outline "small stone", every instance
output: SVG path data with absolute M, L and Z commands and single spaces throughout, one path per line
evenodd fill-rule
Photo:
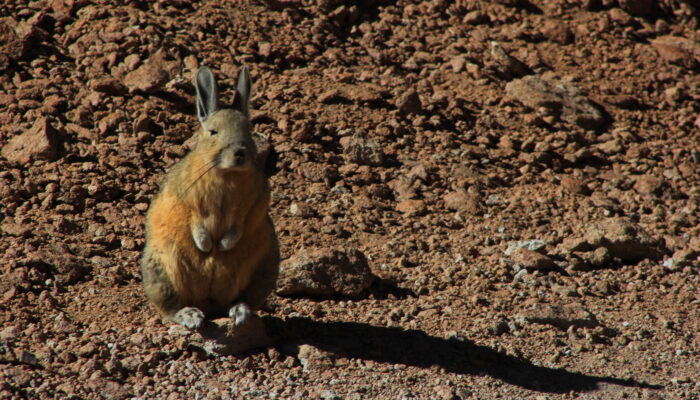
M 396 210 L 402 213 L 409 215 L 423 215 L 426 210 L 426 206 L 424 200 L 413 199 L 410 199 L 399 202 L 396 206 Z
M 20 237 L 30 237 L 33 230 L 32 224 L 22 224 L 14 222 L 11 218 L 6 218 L 0 225 L 0 230 L 6 234 L 13 236 Z
M 93 391 L 100 394 L 102 398 L 118 400 L 127 399 L 131 397 L 129 391 L 125 389 L 123 385 L 117 382 L 100 377 L 95 377 L 88 380 L 85 385 Z
M 618 0 L 618 3 L 621 9 L 633 15 L 638 16 L 645 16 L 649 14 L 653 9 L 654 4 L 656 0 Z
M 32 32 L 31 27 L 26 23 L 18 21 L 11 17 L 0 18 L 0 70 L 5 70 L 12 60 L 18 61 L 27 58 L 30 54 L 32 47 Z
M 164 57 L 161 53 L 157 53 L 152 56 L 141 66 L 127 74 L 124 79 L 124 83 L 128 88 L 130 93 L 140 92 L 149 93 L 156 93 L 161 91 L 170 78 Z
M 563 45 L 570 44 L 573 40 L 573 34 L 571 30 L 565 23 L 555 20 L 546 20 L 542 28 L 542 35 L 550 41 L 558 43 Z
M 507 320 L 503 318 L 501 318 L 495 322 L 491 328 L 489 328 L 489 329 L 491 333 L 492 334 L 496 336 L 500 336 L 506 333 L 510 332 L 510 328 L 509 324 Z
M 514 263 L 528 269 L 553 269 L 556 265 L 553 260 L 549 257 L 528 249 L 520 248 L 512 253 L 510 257 Z
M 108 75 L 93 79 L 90 83 L 90 89 L 110 95 L 116 95 L 120 96 L 128 94 L 128 89 L 117 79 L 110 75 Z
M 481 10 L 473 10 L 475 11 L 468 12 L 463 18 L 462 23 L 470 25 L 476 25 L 489 22 L 490 17 Z
M 600 129 L 607 121 L 605 114 L 587 98 L 580 93 L 579 89 L 570 84 L 561 81 L 547 80 L 535 75 L 529 75 L 519 79 L 513 80 L 506 85 L 506 92 L 508 96 L 535 110 L 543 108 L 555 113 L 561 112 L 562 119 L 585 129 Z
M 1 331 L 0 332 L 0 340 L 5 341 L 12 341 L 17 337 L 19 333 L 19 328 L 15 325 L 9 325 L 11 326 L 7 326 Z
M 560 183 L 563 188 L 569 192 L 575 194 L 587 195 L 590 194 L 590 189 L 586 186 L 582 180 L 567 176 L 561 179 Z
M 141 115 L 135 119 L 133 124 L 132 131 L 135 134 L 141 132 L 150 132 L 154 124 L 154 123 L 149 117 L 145 115 Z
M 618 139 L 614 139 L 607 141 L 596 146 L 598 149 L 605 154 L 610 155 L 618 154 L 623 152 L 624 148 L 622 142 Z
M 483 213 L 483 208 L 479 196 L 473 195 L 460 190 L 456 192 L 450 192 L 443 197 L 443 201 L 445 202 L 445 207 L 451 210 L 464 212 L 471 215 L 479 215 Z
M 633 110 L 640 109 L 641 105 L 638 99 L 632 96 L 623 94 L 619 94 L 617 95 L 612 95 L 608 97 L 607 101 L 611 104 L 618 107 L 624 109 Z
M 266 58 L 267 58 L 271 55 L 272 51 L 272 47 L 271 43 L 267 42 L 259 42 L 258 45 L 258 53 L 261 57 Z
M 450 61 L 450 65 L 452 68 L 453 72 L 458 73 L 459 73 L 464 70 L 467 61 L 465 57 L 463 56 L 455 56 L 457 57 L 453 57 Z
M 554 305 L 538 303 L 533 305 L 530 309 L 520 314 L 520 318 L 524 319 L 526 322 L 552 325 L 566 331 L 571 326 L 578 328 L 593 328 L 599 325 L 595 316 L 581 305 L 577 303 L 573 303 L 565 305 Z
M 321 103 L 326 104 L 336 103 L 341 101 L 348 100 L 343 93 L 338 89 L 333 88 L 323 93 L 319 96 L 317 100 Z
M 587 262 L 591 265 L 595 267 L 604 267 L 610 263 L 612 259 L 610 252 L 607 247 L 600 247 L 591 252 L 585 253 L 584 252 L 583 256 Z
M 297 216 L 303 218 L 308 218 L 314 216 L 315 213 L 313 208 L 308 204 L 304 202 L 295 202 L 290 205 L 290 214 L 293 216 Z
M 522 248 L 527 249 L 533 251 L 539 251 L 545 248 L 546 242 L 542 240 L 524 240 L 522 241 L 510 242 L 508 247 L 504 253 L 506 256 L 510 256 L 517 250 Z
M 451 400 L 455 399 L 455 394 L 453 388 L 447 385 L 440 385 L 433 388 L 433 390 L 438 399 L 445 400 Z
M 670 63 L 676 64 L 688 68 L 695 68 L 700 62 L 700 43 L 683 37 L 678 36 L 666 35 L 657 38 L 651 41 L 652 46 L 655 48 L 661 58 Z
M 664 182 L 662 179 L 652 176 L 646 175 L 638 176 L 634 185 L 634 189 L 641 194 L 648 195 L 660 195 L 664 186 Z
M 309 344 L 301 344 L 298 348 L 298 352 L 297 357 L 302 366 L 304 371 L 307 372 L 315 370 L 318 371 L 324 371 L 334 366 L 337 356 L 333 353 L 322 350 Z
M 533 73 L 528 66 L 516 58 L 507 53 L 505 49 L 496 42 L 492 40 L 491 45 L 491 51 L 490 53 L 492 58 L 496 64 L 499 75 L 506 80 L 510 80 L 514 78 L 520 78 Z
M 619 8 L 613 8 L 609 10 L 609 15 L 611 20 L 622 26 L 626 26 L 631 25 L 634 21 L 633 17 L 625 11 Z
M 368 289 L 375 280 L 375 276 L 370 269 L 365 255 L 357 249 L 350 248 L 346 250 L 318 248 L 319 249 L 305 250 L 298 253 L 281 263 L 280 274 L 276 293 L 281 296 L 302 296 L 325 297 L 340 295 L 350 298 L 358 298 Z
M 41 116 L 29 130 L 11 139 L 6 145 L 2 147 L 2 156 L 9 160 L 25 164 L 29 163 L 36 159 L 52 161 L 58 158 L 63 149 L 62 142 L 62 133 L 57 130 L 51 125 L 46 117 Z
M 366 85 L 349 85 L 344 88 L 345 96 L 351 100 L 356 102 L 363 103 L 373 103 L 378 102 L 382 100 L 382 96 L 380 92 L 374 88 L 370 86 Z
M 379 166 L 383 165 L 385 160 L 384 152 L 382 148 L 374 139 L 368 138 L 365 131 L 360 130 L 351 136 L 347 136 L 340 139 L 340 143 L 343 149 L 343 153 L 350 162 L 362 165 Z
M 419 95 L 414 89 L 410 89 L 401 95 L 398 99 L 396 105 L 399 110 L 404 114 L 414 114 L 419 113 L 422 109 L 422 104 Z
M 598 221 L 592 224 L 589 230 L 583 237 L 589 245 L 594 248 L 603 246 L 609 249 L 611 256 L 618 258 L 626 262 L 637 262 L 647 258 L 655 260 L 660 259 L 663 253 L 661 249 L 660 241 L 654 240 L 639 227 L 625 218 L 619 217 Z

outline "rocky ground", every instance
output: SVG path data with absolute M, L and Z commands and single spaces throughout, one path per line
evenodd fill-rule
M 700 220 L 700 10 L 693 0 L 456 0 L 364 0 L 150 1 L 16 0 L 0 4 L 0 322 L 0 398 L 272 398 L 325 399 L 700 398 Z M 158 318 L 141 291 L 138 261 L 144 241 L 144 215 L 167 169 L 187 152 L 188 139 L 197 127 L 191 78 L 198 65 L 209 65 L 219 78 L 224 98 L 230 99 L 240 65 L 249 65 L 255 85 L 255 131 L 269 139 L 277 154 L 271 161 L 272 212 L 285 261 L 278 291 L 260 314 L 269 335 L 268 345 L 236 355 L 220 355 Z

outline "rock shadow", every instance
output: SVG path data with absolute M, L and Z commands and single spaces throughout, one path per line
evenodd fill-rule
M 455 338 L 447 339 L 431 336 L 420 330 L 405 330 L 401 328 L 375 326 L 363 323 L 345 322 L 321 322 L 302 317 L 295 317 L 284 320 L 274 317 L 265 317 L 265 321 L 267 328 L 281 348 L 288 347 L 289 343 L 302 344 L 306 343 L 328 352 L 334 353 L 341 357 L 362 359 L 391 364 L 401 364 L 423 368 L 439 367 L 450 373 L 476 375 L 487 375 L 509 384 L 533 391 L 552 393 L 584 392 L 598 389 L 601 383 L 630 387 L 659 389 L 663 386 L 627 379 L 591 375 L 559 369 L 538 366 L 527 360 L 504 354 L 488 347 L 479 345 L 470 341 Z

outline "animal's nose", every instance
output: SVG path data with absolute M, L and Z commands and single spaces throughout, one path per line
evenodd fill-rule
M 234 158 L 237 164 L 240 164 L 244 162 L 245 161 L 246 153 L 245 149 L 239 148 L 241 149 L 236 149 L 234 152 Z

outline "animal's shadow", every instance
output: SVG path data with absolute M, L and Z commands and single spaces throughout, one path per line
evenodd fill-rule
M 284 320 L 274 317 L 264 317 L 265 324 L 278 343 L 311 344 L 320 349 L 331 352 L 341 357 L 354 358 L 392 364 L 401 364 L 423 368 L 439 367 L 450 373 L 476 375 L 487 375 L 513 385 L 530 390 L 549 393 L 585 392 L 598 389 L 598 384 L 603 383 L 629 387 L 660 389 L 662 386 L 632 380 L 588 375 L 559 369 L 538 366 L 527 360 L 504 354 L 488 347 L 475 344 L 469 340 L 447 339 L 431 336 L 419 330 L 405 330 L 401 328 L 375 326 L 363 323 L 345 322 L 323 322 L 301 317 L 295 317 Z M 281 350 L 285 352 L 285 344 L 280 344 Z

